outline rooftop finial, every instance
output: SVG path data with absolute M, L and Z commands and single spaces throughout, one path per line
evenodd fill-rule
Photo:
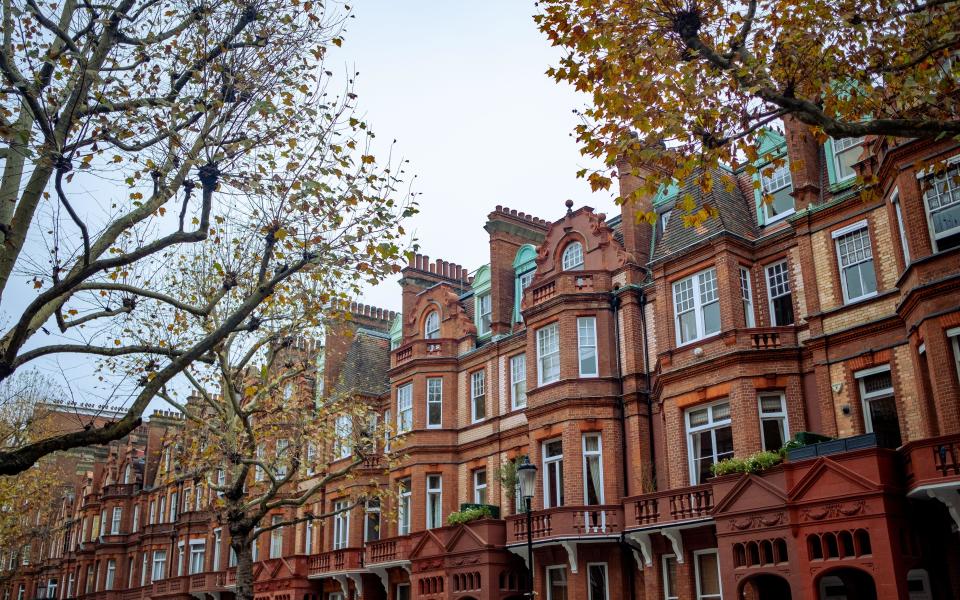
M 566 199 L 565 205 L 567 208 L 567 215 L 571 215 L 572 213 L 572 208 L 574 204 L 573 200 L 572 199 L 568 199 L 567 201 Z

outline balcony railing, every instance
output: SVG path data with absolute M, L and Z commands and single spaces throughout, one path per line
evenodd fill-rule
M 698 486 L 670 490 L 626 498 L 624 502 L 627 511 L 628 519 L 626 527 L 630 529 L 669 525 L 689 521 L 709 518 L 714 505 L 713 487 L 707 484 Z
M 531 518 L 531 532 L 533 541 L 541 541 L 553 538 L 578 537 L 584 538 L 617 535 L 623 530 L 623 507 L 619 505 L 599 505 L 597 506 L 582 506 L 558 507 L 534 512 Z M 521 513 L 507 518 L 509 543 L 525 542 L 527 538 L 527 514 Z
M 448 339 L 419 339 L 408 343 L 408 344 L 396 350 L 393 354 L 392 366 L 397 366 L 413 359 L 422 358 L 429 358 L 441 356 L 453 356 L 457 354 L 456 341 Z
M 749 328 L 738 330 L 736 334 L 736 342 L 737 346 L 745 349 L 758 350 L 769 350 L 784 347 L 797 346 L 797 340 L 795 331 L 793 327 L 766 327 L 764 328 Z
M 407 559 L 412 548 L 411 536 L 400 536 L 367 543 L 365 547 L 365 558 L 364 562 L 368 566 L 380 563 L 385 563 Z
M 309 575 L 313 576 L 336 572 L 359 570 L 363 568 L 364 552 L 364 548 L 346 548 L 327 552 L 317 555 L 311 556 L 309 560 Z
M 104 487 L 101 496 L 104 499 L 114 497 L 130 497 L 137 489 L 137 484 L 111 484 Z
M 953 481 L 960 483 L 960 434 L 925 439 L 908 443 L 901 449 L 904 459 L 904 467 L 907 485 L 911 489 L 926 485 L 947 483 Z

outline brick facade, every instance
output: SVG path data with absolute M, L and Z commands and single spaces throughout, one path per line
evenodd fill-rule
M 757 201 L 747 172 L 719 172 L 727 190 L 696 196 L 698 205 L 715 204 L 721 215 L 695 231 L 685 228 L 669 194 L 637 198 L 613 218 L 567 204 L 566 213 L 552 222 L 498 206 L 487 218 L 491 262 L 473 276 L 453 262 L 416 255 L 401 275 L 401 310 L 391 341 L 388 390 L 374 399 L 397 429 L 399 388 L 411 385 L 412 428 L 393 432 L 394 467 L 365 473 L 395 491 L 409 484 L 409 509 L 396 496 L 383 502 L 376 536 L 365 525 L 364 506 L 351 510 L 346 548 L 334 548 L 330 523 L 316 526 L 308 548 L 305 525 L 284 531 L 282 559 L 269 559 L 264 545 L 256 572 L 258 599 L 317 600 L 432 598 L 501 599 L 522 597 L 527 588 L 527 521 L 503 475 L 523 456 L 539 468 L 530 517 L 535 589 L 542 599 L 675 598 L 951 598 L 960 596 L 960 494 L 960 388 L 956 336 L 960 334 L 960 248 L 935 250 L 920 161 L 960 156 L 953 143 L 866 141 L 856 170 L 879 181 L 879 194 L 864 200 L 853 180 L 832 182 L 825 166 L 833 157 L 803 125 L 790 120 L 779 143 L 792 167 L 793 212 L 777 219 Z M 142 525 L 123 524 L 116 539 L 87 532 L 84 544 L 68 543 L 6 584 L 12 599 L 22 584 L 31 599 L 55 579 L 59 598 L 229 597 L 231 581 L 223 538 L 219 566 L 213 563 L 214 519 L 202 509 L 180 513 L 172 524 L 147 524 L 149 505 L 170 494 L 164 459 L 165 421 L 147 423 L 149 443 L 117 450 L 84 481 L 65 518 L 68 531 L 119 505 L 126 520 L 137 503 Z M 797 449 L 786 462 L 758 474 L 710 477 L 695 458 L 746 457 L 803 431 L 837 439 Z M 204 570 L 192 576 L 176 575 L 177 543 L 207 539 Z M 445 525 L 447 516 L 484 497 L 500 515 L 460 525 Z M 166 549 L 169 575 L 155 582 L 139 574 L 143 554 Z M 427 529 L 428 481 L 439 484 L 442 527 Z M 441 420 L 428 424 L 427 380 L 441 380 Z M 838 254 L 849 233 L 857 234 L 857 271 L 845 271 Z M 626 196 L 641 188 L 644 172 L 621 163 L 621 192 Z M 347 341 L 326 340 L 326 374 L 335 375 Z M 314 508 L 323 511 L 350 494 L 350 483 L 324 492 Z M 129 490 L 117 481 L 132 455 L 143 466 Z M 115 591 L 103 589 L 109 560 L 117 568 Z M 661 217 L 654 227 L 635 217 L 652 209 Z M 371 326 L 385 332 L 384 313 L 373 309 Z M 425 339 L 431 312 L 439 317 L 437 335 Z M 532 277 L 515 265 L 529 251 Z M 489 293 L 489 332 L 483 308 Z M 749 306 L 741 293 L 749 281 Z M 517 397 L 518 375 L 526 398 Z M 900 217 L 890 199 L 897 193 Z

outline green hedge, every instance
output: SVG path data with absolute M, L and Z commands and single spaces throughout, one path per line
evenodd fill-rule
M 783 461 L 783 457 L 781 453 L 768 451 L 759 451 L 745 458 L 731 458 L 725 459 L 716 463 L 711 466 L 711 471 L 714 476 L 721 476 L 736 473 L 759 473 L 777 465 Z
M 449 514 L 447 521 L 449 525 L 464 524 L 473 521 L 486 518 L 490 518 L 493 516 L 490 508 L 483 506 L 481 507 L 471 508 Z

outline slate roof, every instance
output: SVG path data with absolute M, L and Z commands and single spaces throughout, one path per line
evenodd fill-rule
M 708 204 L 715 206 L 719 212 L 719 217 L 709 219 L 699 227 L 685 227 L 679 210 L 675 210 L 673 217 L 669 219 L 666 230 L 656 241 L 651 261 L 656 261 L 690 246 L 694 245 L 706 238 L 725 231 L 752 241 L 759 236 L 752 196 L 748 202 L 742 182 L 735 179 L 736 175 L 720 168 L 714 174 L 715 184 L 711 192 L 704 194 L 694 176 L 689 177 L 677 196 L 678 204 L 687 193 L 692 195 L 696 205 L 695 211 Z M 732 180 L 734 185 L 730 191 L 725 183 Z
M 390 343 L 389 336 L 383 333 L 361 328 L 356 333 L 343 361 L 338 381 L 334 387 L 334 393 L 346 395 L 360 394 L 370 396 L 379 396 L 389 391 L 389 378 L 387 374 L 390 367 Z

